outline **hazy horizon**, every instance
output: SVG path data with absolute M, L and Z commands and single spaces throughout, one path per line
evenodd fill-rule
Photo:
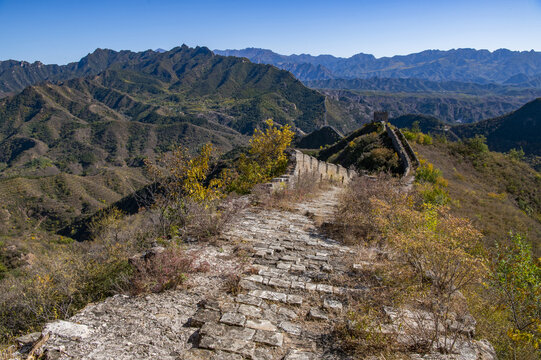
M 429 49 L 446 50 L 460 48 L 486 49 L 492 51 L 503 48 L 515 51 L 541 50 L 541 21 L 541 0 L 491 1 L 484 0 L 474 1 L 458 0 L 454 2 L 415 0 L 406 2 L 397 0 L 383 0 L 376 3 L 368 0 L 342 0 L 331 3 L 320 0 L 276 1 L 269 3 L 256 3 L 244 0 L 230 2 L 214 0 L 204 0 L 196 2 L 165 0 L 78 1 L 54 0 L 43 2 L 32 0 L 24 1 L 0 0 L 0 60 L 12 59 L 33 62 L 64 64 L 75 61 L 97 48 L 138 51 L 161 48 L 169 49 L 184 43 L 190 46 L 206 46 L 210 49 L 243 49 L 249 47 L 268 49 L 280 54 L 328 54 L 339 57 L 348 57 L 359 53 L 372 54 L 378 58 L 415 53 Z

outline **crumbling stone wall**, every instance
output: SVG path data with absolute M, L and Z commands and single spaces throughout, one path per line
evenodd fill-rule
M 391 138 L 393 146 L 399 157 L 401 161 L 402 165 L 402 176 L 406 177 L 418 166 L 419 162 L 414 152 L 409 143 L 402 134 L 399 129 L 394 129 L 386 124 L 384 124 L 388 135 Z
M 285 174 L 275 178 L 267 185 L 274 190 L 287 185 L 284 184 L 293 185 L 300 177 L 314 174 L 319 174 L 319 181 L 327 180 L 342 184 L 346 184 L 357 174 L 354 170 L 345 168 L 343 166 L 321 161 L 312 156 L 305 154 L 298 150 L 290 150 L 290 163 L 288 169 Z

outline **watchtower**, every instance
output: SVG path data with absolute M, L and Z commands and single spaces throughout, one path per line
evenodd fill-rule
M 388 120 L 388 112 L 384 111 L 375 111 L 374 114 L 374 122 L 387 122 Z

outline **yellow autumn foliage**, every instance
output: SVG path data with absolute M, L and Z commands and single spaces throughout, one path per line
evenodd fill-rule
M 248 193 L 254 185 L 268 181 L 274 177 L 280 175 L 286 170 L 288 159 L 285 151 L 290 145 L 293 139 L 294 134 L 289 125 L 280 126 L 275 124 L 271 119 L 265 120 L 266 128 L 264 131 L 256 129 L 250 141 L 250 148 L 247 156 L 243 153 L 237 162 L 236 167 L 233 173 L 228 173 L 226 177 L 232 178 L 229 186 L 229 190 L 241 193 Z

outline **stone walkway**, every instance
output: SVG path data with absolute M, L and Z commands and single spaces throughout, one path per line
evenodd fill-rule
M 216 350 L 230 353 L 229 357 L 220 354 L 220 359 L 319 359 L 325 350 L 321 348 L 322 337 L 330 332 L 332 318 L 343 310 L 343 298 L 349 293 L 363 290 L 332 286 L 330 273 L 347 271 L 341 260 L 353 251 L 327 238 L 319 233 L 312 218 L 327 218 L 332 215 L 337 199 L 338 188 L 334 188 L 313 200 L 298 205 L 298 213 L 271 210 L 249 209 L 223 236 L 230 242 L 240 242 L 251 245 L 253 274 L 243 276 L 240 282 L 241 292 L 236 296 L 226 296 L 213 303 L 205 304 L 192 318 L 192 324 L 199 327 L 200 338 L 197 348 L 190 349 L 183 359 L 196 359 L 211 358 Z
M 116 296 L 101 303 L 88 306 L 68 321 L 61 321 L 49 324 L 42 333 L 50 333 L 50 337 L 44 348 L 47 359 L 203 359 L 207 360 L 276 359 L 294 360 L 323 359 L 351 359 L 335 349 L 330 335 L 338 317 L 345 312 L 350 299 L 363 296 L 369 290 L 360 279 L 350 258 L 356 257 L 357 266 L 369 264 L 368 254 L 363 260 L 350 248 L 341 245 L 323 235 L 315 224 L 333 216 L 339 193 L 339 188 L 331 188 L 312 199 L 297 204 L 294 211 L 248 207 L 240 212 L 237 219 L 230 225 L 217 245 L 205 245 L 206 257 L 211 259 L 211 269 L 232 267 L 240 262 L 242 271 L 238 284 L 233 284 L 233 293 L 224 291 L 223 276 L 216 271 L 194 276 L 188 289 L 138 297 Z M 476 349 L 470 359 L 478 359 Z

